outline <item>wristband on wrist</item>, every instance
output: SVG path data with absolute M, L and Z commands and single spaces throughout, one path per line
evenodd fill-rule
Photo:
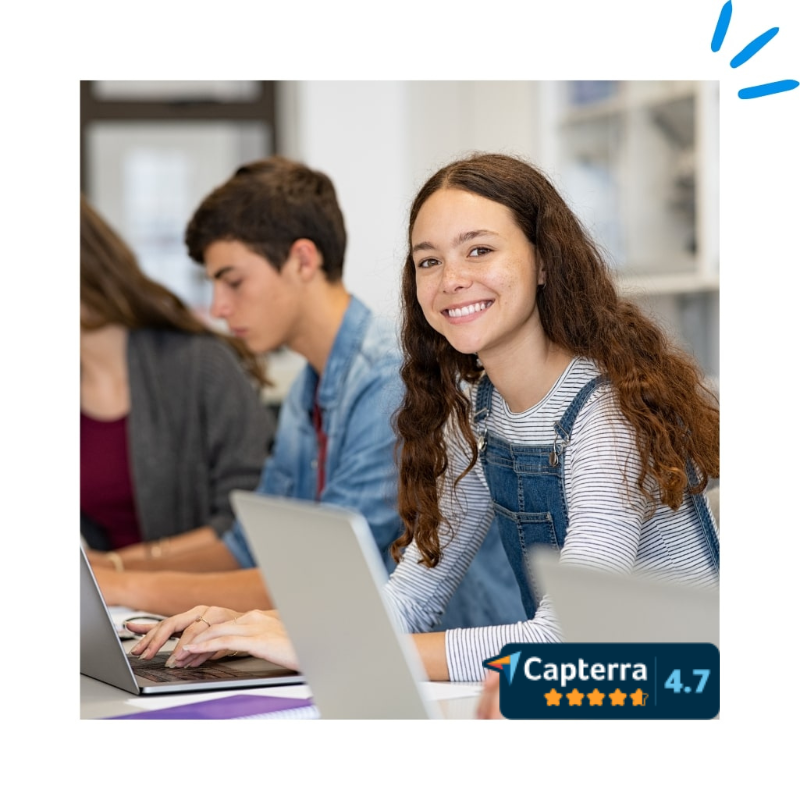
M 163 557 L 166 553 L 168 545 L 168 541 L 165 537 L 159 540 L 150 544 L 147 551 L 148 555 L 148 558 L 155 559 Z
M 106 555 L 113 565 L 115 570 L 119 572 L 124 571 L 124 565 L 123 561 L 121 557 L 118 553 L 114 552 L 107 552 Z

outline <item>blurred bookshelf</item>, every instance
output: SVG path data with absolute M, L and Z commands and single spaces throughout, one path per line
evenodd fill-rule
M 680 81 L 602 81 L 547 82 L 539 93 L 543 159 L 563 194 L 603 249 L 618 276 L 618 287 L 660 321 L 685 348 L 692 352 L 712 382 L 719 381 L 719 224 L 718 85 L 714 82 Z

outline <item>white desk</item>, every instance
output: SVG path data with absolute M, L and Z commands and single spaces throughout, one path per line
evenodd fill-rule
M 136 713 L 141 711 L 163 709 L 189 703 L 231 695 L 248 693 L 289 698 L 307 698 L 311 696 L 310 688 L 303 684 L 246 689 L 238 688 L 205 692 L 189 692 L 161 695 L 135 695 L 84 675 L 80 675 L 80 719 L 99 719 Z M 439 704 L 441 714 L 447 719 L 474 719 L 482 683 L 424 682 L 422 690 L 428 699 Z M 112 618 L 118 625 L 125 619 L 142 614 L 131 609 L 113 606 L 109 611 Z M 122 643 L 127 652 L 134 644 L 134 640 L 127 640 Z M 176 644 L 172 640 L 164 646 L 168 650 Z
M 276 686 L 253 689 L 162 695 L 137 696 L 85 676 L 80 675 L 80 719 L 98 719 L 135 713 L 140 711 L 173 707 L 179 705 L 228 695 L 248 693 L 284 697 L 308 698 L 311 690 L 305 685 Z M 422 685 L 429 699 L 441 701 L 442 712 L 447 719 L 474 719 L 481 686 L 479 683 L 437 683 L 429 682 Z

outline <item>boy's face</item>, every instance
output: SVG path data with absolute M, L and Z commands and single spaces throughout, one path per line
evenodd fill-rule
M 231 333 L 243 340 L 250 350 L 257 353 L 273 351 L 285 345 L 290 347 L 297 328 L 299 302 L 298 287 L 286 270 L 282 274 L 265 258 L 255 253 L 238 240 L 220 240 L 209 245 L 204 252 L 205 272 L 213 284 L 212 316 L 222 319 L 227 323 Z

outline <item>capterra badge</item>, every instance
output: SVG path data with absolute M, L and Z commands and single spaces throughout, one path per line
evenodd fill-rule
M 484 666 L 505 676 L 500 682 L 500 711 L 506 717 L 512 719 L 711 719 L 719 713 L 719 651 L 714 645 L 699 643 L 661 644 L 511 644 L 504 647 L 499 656 L 486 660 Z

